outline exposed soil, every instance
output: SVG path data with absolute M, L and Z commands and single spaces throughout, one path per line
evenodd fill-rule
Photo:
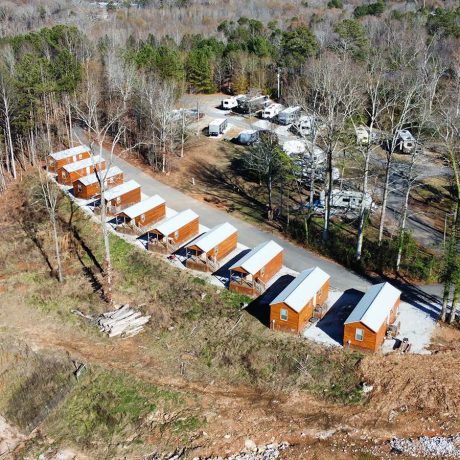
M 374 386 L 367 403 L 360 405 L 339 405 L 312 396 L 304 392 L 263 392 L 253 387 L 191 381 L 186 377 L 174 377 L 165 370 L 161 355 L 152 355 L 146 352 L 152 332 L 126 340 L 109 340 L 97 334 L 92 328 L 78 320 L 72 322 L 32 307 L 25 302 L 22 294 L 26 286 L 16 282 L 15 288 L 2 295 L 2 307 L 0 311 L 0 338 L 13 337 L 26 343 L 34 350 L 61 351 L 86 363 L 124 371 L 147 382 L 184 393 L 188 404 L 193 405 L 207 420 L 206 428 L 191 443 L 190 456 L 218 454 L 225 455 L 240 451 L 248 437 L 258 444 L 266 444 L 272 441 L 287 441 L 292 446 L 281 455 L 285 458 L 300 458 L 337 459 L 358 458 L 358 453 L 378 449 L 382 455 L 389 452 L 389 441 L 393 436 L 404 437 L 426 435 L 448 435 L 460 432 L 460 388 L 458 384 L 460 341 L 460 331 L 444 326 L 438 328 L 433 342 L 432 355 L 368 355 L 362 360 L 359 371 L 364 381 Z M 0 231 L 16 227 L 15 213 L 11 211 L 21 205 L 13 186 L 0 200 L 0 211 L 5 218 L 0 225 Z M 35 265 L 25 266 L 23 261 L 18 261 L 16 273 L 26 273 L 39 268 Z M 8 282 L 8 276 L 0 280 L 0 287 Z M 44 262 L 41 269 L 48 270 Z

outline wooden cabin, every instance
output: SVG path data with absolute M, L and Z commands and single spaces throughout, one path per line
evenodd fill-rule
M 304 328 L 306 324 L 313 316 L 321 318 L 324 314 L 323 306 L 328 297 L 329 292 L 330 276 L 319 267 L 315 267 L 301 272 L 270 304 L 270 326 L 272 329 L 296 333 L 300 333 Z
M 80 178 L 91 174 L 96 171 L 105 170 L 106 168 L 106 162 L 102 157 L 98 156 L 94 156 L 74 163 L 70 163 L 65 165 L 57 170 L 57 179 L 58 183 L 66 185 L 73 185 L 74 182 Z
M 126 208 L 117 215 L 118 225 L 126 226 L 134 230 L 141 230 L 141 229 L 156 223 L 164 219 L 166 215 L 166 205 L 165 200 L 158 195 L 155 195 Z
M 232 291 L 255 297 L 264 292 L 267 284 L 282 267 L 283 263 L 283 248 L 275 242 L 271 240 L 259 245 L 253 249 L 230 267 L 230 278 L 229 289 Z
M 75 197 L 88 200 L 99 196 L 100 192 L 100 184 L 99 180 L 105 179 L 105 184 L 106 190 L 123 183 L 124 177 L 122 170 L 116 166 L 109 169 L 109 170 L 98 175 L 95 173 L 77 179 L 73 184 L 73 191 Z
M 71 148 L 49 154 L 47 160 L 47 167 L 50 172 L 56 172 L 65 165 L 86 159 L 91 156 L 89 147 L 85 145 L 81 145 L 76 147 Z
M 385 282 L 371 287 L 361 299 L 347 319 L 344 324 L 344 332 L 343 341 L 344 347 L 348 347 L 372 351 L 376 352 L 383 343 L 388 326 L 395 322 L 399 310 L 401 292 L 389 283 Z
M 104 192 L 104 199 L 106 203 L 108 215 L 115 215 L 119 213 L 123 210 L 141 201 L 141 186 L 134 180 L 130 180 Z
M 215 272 L 219 267 L 219 262 L 234 250 L 237 246 L 238 236 L 237 229 L 229 223 L 224 223 L 213 228 L 192 242 L 186 247 L 187 253 L 186 267 L 206 272 L 208 271 Z
M 179 213 L 163 222 L 157 225 L 147 233 L 148 241 L 148 249 L 164 253 L 171 253 L 175 251 L 182 245 L 198 235 L 199 231 L 199 216 L 193 211 L 189 209 Z

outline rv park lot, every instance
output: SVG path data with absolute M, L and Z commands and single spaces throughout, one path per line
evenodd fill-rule
M 286 141 L 298 139 L 289 129 L 289 125 L 284 126 L 254 117 L 237 114 L 220 108 L 220 101 L 228 96 L 221 94 L 203 95 L 184 95 L 178 104 L 182 107 L 196 109 L 205 116 L 191 126 L 196 133 L 202 132 L 208 126 L 209 122 L 216 118 L 228 118 L 229 124 L 227 132 L 217 138 L 230 140 L 238 135 L 242 130 L 253 129 L 273 129 L 282 143 Z M 408 227 L 414 236 L 420 243 L 429 248 L 438 245 L 443 239 L 442 229 L 433 220 L 437 220 L 436 213 L 428 212 L 418 203 L 414 203 L 408 214 Z M 402 208 L 404 181 L 399 170 L 407 159 L 404 155 L 398 155 L 393 167 L 391 178 L 392 187 L 388 199 L 387 211 L 393 222 L 387 226 L 396 228 L 400 216 L 398 211 Z M 420 181 L 429 178 L 436 178 L 449 177 L 451 173 L 448 167 L 444 166 L 435 153 L 429 152 L 421 160 L 417 174 Z M 384 165 L 384 155 L 382 150 L 382 156 L 373 160 L 375 168 L 383 171 Z M 444 215 L 441 210 L 440 214 L 443 221 Z M 210 139 L 211 142 L 218 139 Z
M 204 276 L 211 283 L 224 287 L 228 282 L 227 268 L 237 259 L 239 253 L 270 239 L 274 240 L 284 248 L 284 260 L 285 266 L 269 284 L 266 292 L 260 299 L 249 306 L 248 310 L 263 323 L 267 324 L 268 303 L 279 293 L 295 274 L 306 268 L 318 266 L 331 275 L 331 295 L 329 301 L 330 310 L 319 323 L 306 329 L 304 337 L 326 345 L 341 346 L 342 340 L 343 323 L 353 307 L 371 284 L 370 281 L 335 263 L 283 239 L 277 235 L 260 229 L 229 214 L 191 197 L 157 180 L 118 156 L 113 156 L 113 164 L 124 170 L 125 180 L 135 179 L 141 186 L 144 197 L 157 194 L 166 199 L 168 217 L 180 211 L 190 208 L 200 215 L 200 233 L 221 223 L 228 222 L 237 227 L 239 244 L 237 250 L 232 253 L 223 261 L 221 269 L 214 275 L 205 275 L 199 272 L 195 272 L 197 276 Z M 412 345 L 412 351 L 418 353 L 426 352 L 440 307 L 438 298 L 439 286 L 420 287 L 404 284 L 399 287 L 403 292 L 400 315 L 397 321 L 401 321 L 400 339 L 407 337 Z M 119 236 L 145 250 L 145 239 L 127 235 Z M 185 269 L 183 262 L 183 250 L 179 250 L 176 257 L 169 261 L 179 268 Z M 88 214 L 92 214 L 90 201 L 76 200 Z M 384 351 L 391 351 L 394 341 L 387 341 L 384 347 Z M 85 133 L 81 130 L 76 132 L 81 140 L 85 141 Z M 109 159 L 109 153 L 105 151 L 105 156 Z

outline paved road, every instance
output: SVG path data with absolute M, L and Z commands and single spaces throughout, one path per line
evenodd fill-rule
M 367 279 L 332 261 L 287 241 L 268 231 L 259 229 L 253 225 L 243 221 L 223 211 L 217 209 L 201 201 L 195 199 L 153 178 L 123 159 L 114 155 L 112 163 L 124 171 L 125 180 L 135 179 L 142 187 L 142 192 L 149 196 L 158 194 L 166 200 L 169 207 L 179 211 L 190 208 L 199 214 L 201 223 L 209 228 L 228 221 L 238 229 L 240 243 L 249 247 L 253 247 L 262 242 L 272 239 L 284 248 L 285 260 L 285 265 L 294 270 L 299 271 L 317 265 L 331 275 L 331 287 L 341 290 L 346 290 L 351 288 L 365 291 L 372 284 Z M 441 292 L 440 286 L 436 285 L 426 286 L 421 289 L 414 286 L 400 284 L 399 288 L 407 292 L 406 300 L 424 304 L 437 302 L 436 298 Z M 82 129 L 76 128 L 78 136 L 82 141 L 86 138 Z M 109 151 L 104 151 L 104 157 L 110 158 Z

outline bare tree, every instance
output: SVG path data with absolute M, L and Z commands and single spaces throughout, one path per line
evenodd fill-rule
M 91 157 L 93 160 L 93 167 L 98 178 L 100 189 L 100 204 L 101 213 L 100 218 L 104 249 L 104 261 L 103 265 L 105 274 L 106 289 L 104 291 L 106 299 L 112 303 L 112 288 L 113 274 L 110 245 L 109 232 L 109 228 L 107 224 L 107 207 L 105 197 L 108 171 L 113 163 L 113 157 L 114 151 L 123 133 L 123 126 L 118 122 L 123 115 L 122 108 L 117 108 L 109 118 L 103 110 L 103 97 L 100 90 L 100 86 L 96 76 L 91 77 L 87 72 L 85 85 L 80 104 L 73 106 L 77 117 L 84 125 L 87 129 L 88 133 Z M 105 159 L 107 167 L 105 170 L 98 170 L 95 160 L 95 156 L 102 157 L 104 153 L 108 153 Z M 107 151 L 105 147 L 108 143 L 111 148 Z M 80 133 L 83 139 L 86 137 L 84 133 Z M 115 128 L 115 132 L 111 131 Z
M 359 71 L 347 56 L 338 56 L 331 54 L 324 54 L 311 63 L 307 72 L 309 83 L 307 96 L 309 110 L 321 124 L 318 133 L 318 139 L 326 154 L 326 163 L 325 210 L 323 228 L 323 241 L 327 241 L 329 237 L 329 229 L 331 213 L 331 201 L 333 185 L 333 163 L 336 155 L 343 147 L 341 139 L 346 129 L 346 123 L 358 110 L 361 104 L 362 90 L 359 77 Z
M 63 273 L 61 259 L 60 247 L 57 226 L 57 208 L 61 194 L 60 190 L 51 179 L 47 171 L 43 171 L 40 166 L 38 166 L 41 191 L 41 197 L 48 213 L 52 229 L 52 232 L 54 243 L 57 271 L 56 275 L 59 282 L 63 282 Z
M 16 167 L 16 161 L 13 143 L 11 125 L 13 110 L 13 99 L 11 86 L 5 73 L 0 70 L 0 96 L 1 104 L 0 108 L 3 115 L 4 129 L 8 151 L 7 163 L 7 169 L 15 180 L 17 176 Z

